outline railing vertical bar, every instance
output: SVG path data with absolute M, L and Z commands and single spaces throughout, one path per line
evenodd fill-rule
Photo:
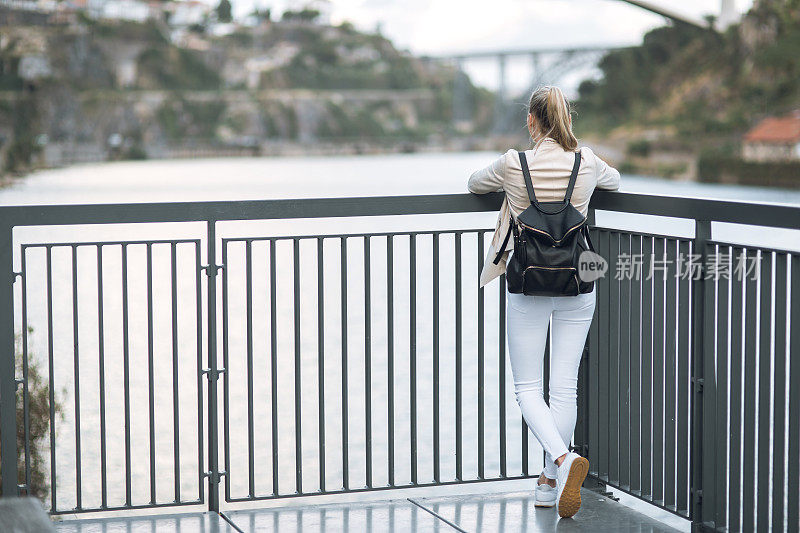
M 772 410 L 770 402 L 773 389 L 772 385 L 771 366 L 772 361 L 771 344 L 773 337 L 771 329 L 771 322 L 773 313 L 772 304 L 772 274 L 773 252 L 760 251 L 761 259 L 759 269 L 760 310 L 759 325 L 759 353 L 758 376 L 759 385 L 758 400 L 758 450 L 757 515 L 756 531 L 765 532 L 769 530 L 771 524 L 769 515 L 770 505 L 769 499 L 771 478 L 770 474 L 771 453 L 770 438 L 773 428 L 770 418 Z
M 247 374 L 246 378 L 247 396 L 248 478 L 248 494 L 251 499 L 255 496 L 255 447 L 254 424 L 254 384 L 253 351 L 253 309 L 252 296 L 253 286 L 252 241 L 248 239 L 245 243 L 245 288 L 246 310 L 246 368 Z M 223 259 L 223 263 L 227 268 L 227 263 Z M 224 362 L 226 370 L 228 370 L 227 363 Z M 227 247 L 223 245 L 223 252 Z M 224 267 L 223 272 L 228 269 Z M 225 382 L 230 381 L 226 378 Z
M 271 432 L 272 480 L 272 494 L 276 496 L 279 494 L 279 462 L 278 429 L 277 358 L 277 294 L 276 271 L 276 243 L 274 239 L 269 239 L 269 270 L 270 292 L 270 354 Z
M 416 279 L 416 236 L 412 233 L 409 238 L 409 288 L 410 292 L 409 299 L 409 322 L 410 329 L 409 336 L 410 408 L 410 454 L 411 482 L 415 486 L 418 482 L 418 460 L 417 401 L 417 358 L 416 307 L 417 294 Z
M 800 307 L 800 254 L 793 253 L 791 267 L 791 311 L 790 348 L 789 352 L 796 355 L 790 358 L 789 382 L 795 384 L 800 383 L 800 358 L 796 356 L 800 351 Z M 794 386 L 789 388 L 788 405 L 789 403 L 788 458 L 797 458 L 800 454 L 800 387 Z M 790 490 L 787 494 L 787 516 L 790 533 L 796 533 L 800 528 L 800 491 Z M 788 463 L 787 478 L 787 487 L 800 487 L 800 461 L 790 459 Z
M 620 428 L 621 424 L 620 415 L 620 325 L 619 321 L 620 313 L 620 280 L 618 280 L 620 244 L 620 231 L 610 231 L 609 270 L 610 276 L 609 281 L 610 285 L 609 314 L 610 319 L 609 332 L 609 479 L 615 483 L 620 484 Z
M 632 272 L 633 278 L 630 282 L 629 342 L 630 358 L 630 410 L 629 414 L 630 426 L 630 457 L 629 461 L 630 489 L 633 494 L 640 496 L 641 492 L 641 365 L 642 352 L 641 347 L 642 318 L 641 314 L 642 270 L 642 245 L 643 237 L 640 235 L 631 237 L 631 253 L 635 267 Z
M 207 269 L 207 343 L 209 371 L 207 375 L 208 427 L 208 449 L 209 453 L 208 464 L 208 506 L 210 511 L 219 512 L 219 488 L 220 476 L 218 460 L 219 429 L 218 420 L 218 381 L 220 372 L 218 367 L 217 352 L 217 275 L 220 267 L 217 263 L 216 250 L 216 220 L 210 219 L 206 221 Z
M 548 328 L 545 338 L 543 358 L 543 369 L 542 380 L 543 398 L 549 405 L 549 390 L 550 360 L 552 336 L 552 321 L 548 320 Z M 523 475 L 527 476 L 530 475 L 529 460 L 529 434 L 530 430 L 524 417 L 521 419 L 521 449 L 522 453 L 521 462 Z M 544 464 L 547 459 L 547 452 L 542 449 L 542 460 Z
M 756 340 L 757 331 L 756 312 L 758 304 L 757 293 L 757 281 L 748 277 L 745 280 L 745 292 L 744 371 L 744 425 L 742 454 L 743 464 L 741 475 L 744 486 L 742 501 L 742 509 L 743 513 L 741 529 L 745 531 L 753 531 L 755 527 L 755 485 L 756 481 L 755 458 L 755 440 L 756 388 L 756 353 L 757 349 Z M 746 258 L 752 254 L 758 262 L 757 250 L 746 249 Z
M 587 336 L 581 349 L 581 353 L 578 371 L 577 382 L 576 413 L 577 415 L 573 441 L 573 447 L 575 451 L 585 457 L 588 457 L 588 449 L 589 431 L 587 418 L 589 414 L 588 407 L 586 403 L 589 390 L 588 373 L 590 341 L 587 331 Z
M 0 455 L 0 469 L 4 474 L 0 488 L 0 496 L 7 498 L 19 496 L 18 477 L 18 462 L 20 451 L 17 446 L 16 369 L 15 352 L 16 354 L 14 323 L 15 310 L 14 277 L 14 247 L 13 224 L 6 215 L 0 227 L 0 268 L 6 278 L 0 286 L 0 354 L 0 447 L 6 452 Z
M 393 268 L 393 238 L 391 234 L 387 238 L 387 263 L 386 267 L 387 283 L 387 367 L 388 373 L 387 377 L 388 399 L 387 405 L 388 411 L 388 478 L 389 486 L 395 486 L 395 444 L 394 383 L 394 337 Z
M 630 491 L 631 422 L 630 413 L 631 362 L 631 338 L 630 319 L 632 314 L 631 307 L 632 273 L 630 268 L 619 281 L 619 407 L 620 411 L 619 440 L 619 474 L 620 486 Z M 620 234 L 620 260 L 632 264 L 631 255 L 631 234 Z
M 372 478 L 372 365 L 371 356 L 372 352 L 371 337 L 371 268 L 370 235 L 364 235 L 364 282 L 365 286 L 364 299 L 364 321 L 365 333 L 364 354 L 365 374 L 364 378 L 365 396 L 365 471 L 366 487 L 373 487 Z
M 652 403 L 653 319 L 653 297 L 654 277 L 653 262 L 654 256 L 653 237 L 648 236 L 643 239 L 642 247 L 643 257 L 648 273 L 643 277 L 642 288 L 642 312 L 641 341 L 642 346 L 641 367 L 641 385 L 640 389 L 641 405 L 641 420 L 640 424 L 641 440 L 641 459 L 640 463 L 641 487 L 641 494 L 644 499 L 651 499 L 652 495 L 652 428 Z
M 146 263 L 147 325 L 148 353 L 148 381 L 149 433 L 150 485 L 150 503 L 154 505 L 156 501 L 155 426 L 155 386 L 154 382 L 153 315 L 153 295 L 152 282 L 153 278 L 152 265 L 152 243 L 146 243 Z
M 295 433 L 295 489 L 298 494 L 302 494 L 302 463 L 303 459 L 302 450 L 302 423 L 301 400 L 301 345 L 300 316 L 300 276 L 299 253 L 299 238 L 293 238 L 293 302 L 294 324 L 294 411 Z
M 20 272 L 21 282 L 22 330 L 20 335 L 22 343 L 22 384 L 23 392 L 22 396 L 23 410 L 23 432 L 24 440 L 23 444 L 24 456 L 24 481 L 26 494 L 31 494 L 31 472 L 30 449 L 30 409 L 29 404 L 28 333 L 27 300 L 27 275 L 26 260 L 27 248 L 23 247 L 21 251 L 21 265 Z M 103 497 L 105 497 L 105 467 L 104 447 L 101 453 L 101 480 Z M 101 424 L 104 424 L 104 419 L 101 415 Z
M 318 421 L 318 436 L 319 490 L 324 493 L 326 489 L 325 476 L 325 375 L 325 338 L 324 315 L 324 273 L 323 269 L 324 253 L 324 238 L 318 236 L 317 244 L 317 351 Z M 346 357 L 342 359 L 343 365 L 342 372 L 346 372 Z M 346 292 L 341 294 L 343 302 L 346 297 Z M 346 256 L 346 244 L 342 253 Z M 343 332 L 343 339 L 347 333 Z M 343 419 L 345 413 L 343 410 Z
M 667 282 L 666 255 L 666 238 L 654 238 L 655 270 L 653 280 L 654 291 L 653 300 L 653 353 L 652 368 L 653 396 L 652 419 L 653 429 L 652 444 L 653 454 L 652 483 L 653 487 L 652 498 L 658 504 L 663 506 L 664 492 L 664 406 L 665 370 L 664 366 L 665 346 L 665 314 L 664 310 L 665 290 Z
M 47 318 L 48 356 L 48 380 L 49 414 L 50 466 L 50 486 L 51 506 L 50 511 L 53 512 L 57 510 L 56 456 L 55 427 L 55 387 L 54 370 L 53 325 L 52 262 L 52 250 L 51 246 L 46 246 L 46 254 Z
M 609 387 L 609 342 L 610 320 L 609 311 L 611 278 L 614 274 L 611 268 L 610 243 L 609 230 L 598 228 L 597 248 L 599 252 L 608 263 L 608 270 L 605 276 L 597 280 L 599 292 L 597 298 L 598 303 L 605 306 L 598 305 L 598 340 L 599 348 L 597 354 L 599 371 L 598 376 L 598 399 L 600 403 L 598 407 L 599 417 L 599 432 L 597 456 L 597 470 L 599 478 L 610 481 L 609 472 L 609 404 L 610 400 Z
M 677 241 L 669 238 L 666 242 L 666 264 L 667 278 L 665 282 L 666 293 L 665 297 L 664 382 L 664 505 L 672 510 L 676 510 L 676 413 L 676 362 L 677 339 L 678 334 L 676 317 L 677 305 L 678 267 L 684 267 L 678 264 Z
M 774 463 L 773 469 L 772 492 L 772 531 L 779 531 L 783 529 L 786 510 L 783 505 L 784 499 L 784 483 L 786 472 L 783 467 L 786 449 L 785 444 L 786 426 L 784 422 L 786 413 L 786 364 L 787 316 L 786 310 L 788 285 L 787 280 L 789 255 L 785 253 L 777 253 L 775 263 L 775 330 L 774 383 L 773 444 L 773 456 L 778 463 Z M 723 492 L 725 485 L 721 485 Z
M 701 285 L 702 291 L 702 305 L 697 311 L 702 311 L 701 329 L 697 333 L 703 340 L 694 354 L 702 357 L 702 365 L 698 364 L 699 377 L 703 379 L 702 392 L 702 411 L 699 418 L 702 438 L 702 444 L 699 465 L 696 458 L 691 467 L 696 471 L 700 469 L 702 497 L 700 501 L 700 513 L 693 515 L 693 522 L 702 521 L 703 525 L 712 527 L 716 497 L 714 489 L 715 443 L 715 429 L 714 418 L 716 410 L 716 394 L 717 386 L 715 372 L 714 348 L 715 312 L 716 307 L 714 285 L 703 277 Z M 698 227 L 696 240 L 702 269 L 708 264 L 710 255 L 716 252 L 716 245 L 707 242 L 711 234 L 711 223 L 707 221 L 697 221 Z
M 462 286 L 461 265 L 462 261 L 461 240 L 462 232 L 455 232 L 455 239 L 455 403 L 455 407 L 456 473 L 455 477 L 459 481 L 463 480 L 463 437 L 462 433 L 463 399 L 463 372 L 462 349 Z
M 128 318 L 129 305 L 128 298 L 128 273 L 127 244 L 122 244 L 121 253 L 122 301 L 123 366 L 124 407 L 125 457 L 125 473 L 126 493 L 125 506 L 132 506 L 132 492 L 131 487 L 132 479 L 131 446 L 130 387 L 130 356 L 129 341 Z
M 588 448 L 586 455 L 590 462 L 590 471 L 595 474 L 599 474 L 597 463 L 598 462 L 599 426 L 598 420 L 599 416 L 598 376 L 599 372 L 599 353 L 598 311 L 596 306 L 589 333 L 588 376 L 588 390 L 586 395 L 585 406 L 587 410 L 588 439 L 587 440 Z M 598 231 L 594 226 L 594 210 L 590 209 L 589 214 L 591 220 L 590 237 L 594 243 L 598 242 Z M 594 282 L 595 299 L 600 291 L 600 278 Z
M 200 242 L 196 240 L 194 244 L 195 252 L 195 283 L 196 333 L 197 407 L 198 449 L 198 499 L 202 502 L 204 498 L 203 474 L 204 470 L 204 443 L 203 420 L 203 375 L 202 371 L 203 367 L 202 354 L 203 324 L 202 301 L 201 260 L 201 255 Z
M 730 277 L 726 259 L 730 253 L 730 247 L 719 246 L 714 259 L 714 280 L 717 286 L 716 310 L 717 314 L 717 327 L 714 336 L 716 343 L 716 370 L 717 388 L 715 450 L 716 455 L 715 466 L 715 479 L 714 490 L 717 495 L 714 511 L 714 521 L 716 527 L 725 527 L 726 521 L 726 500 L 728 435 L 727 428 L 728 410 L 730 406 L 728 402 L 728 335 L 729 327 L 728 312 Z M 679 476 L 683 469 L 678 470 Z M 683 415 L 679 409 L 679 416 Z
M 348 357 L 348 293 L 347 256 L 348 250 L 346 237 L 343 237 L 340 242 L 341 250 L 340 254 L 341 268 L 341 343 L 342 377 L 342 455 L 343 489 L 348 490 L 350 485 L 349 480 L 349 393 L 348 376 L 349 372 Z
M 730 246 L 719 246 L 714 257 L 714 280 L 717 286 L 716 308 L 717 314 L 717 324 L 714 336 L 716 343 L 716 354 L 717 398 L 715 446 L 716 450 L 714 490 L 717 494 L 716 504 L 714 508 L 714 522 L 717 527 L 724 527 L 726 523 L 725 514 L 727 472 L 728 444 L 728 374 L 728 330 L 729 326 L 728 313 L 728 292 L 730 285 L 729 268 L 726 259 L 730 253 Z
M 690 418 L 689 401 L 691 393 L 689 361 L 690 357 L 689 332 L 690 308 L 689 301 L 690 275 L 680 277 L 678 284 L 678 306 L 677 367 L 677 436 L 676 507 L 678 512 L 687 517 L 690 507 L 689 494 L 689 474 Z M 678 251 L 681 257 L 689 257 L 689 240 L 681 239 L 678 244 Z
M 485 334 L 484 305 L 484 288 L 479 286 L 477 296 L 478 300 L 477 304 L 478 310 L 477 323 L 478 345 L 477 343 L 478 373 L 478 473 L 478 478 L 483 479 L 485 478 L 485 370 L 484 338 Z M 480 275 L 484 261 L 484 232 L 477 232 L 477 252 L 478 278 Z
M 434 482 L 441 483 L 440 430 L 440 401 L 439 392 L 440 374 L 439 317 L 439 233 L 434 233 L 432 237 L 432 362 L 433 430 L 433 474 Z
M 82 497 L 81 434 L 80 401 L 80 384 L 79 343 L 78 334 L 79 328 L 78 323 L 77 246 L 73 244 L 70 248 L 71 252 L 71 261 L 72 265 L 71 272 L 73 341 L 73 359 L 74 402 L 75 446 L 76 472 L 76 509 L 82 509 Z
M 172 382 L 173 404 L 173 452 L 174 502 L 180 502 L 180 442 L 179 393 L 179 380 L 178 375 L 179 367 L 178 358 L 179 354 L 178 341 L 177 269 L 176 249 L 177 245 L 174 241 L 170 246 L 171 316 L 172 350 Z
M 743 294 L 744 277 L 732 268 L 730 342 L 731 347 L 729 388 L 730 392 L 730 415 L 728 439 L 729 443 L 728 478 L 728 514 L 727 525 L 730 531 L 739 531 L 741 508 L 740 501 L 740 489 L 742 462 L 741 450 L 742 428 L 742 397 L 743 367 L 745 359 L 743 349 L 743 321 L 745 316 Z M 732 247 L 731 263 L 732 267 L 736 265 L 744 252 L 744 248 Z
M 223 268 L 222 273 L 221 289 L 222 321 L 222 348 L 223 366 L 226 370 L 230 368 L 229 355 L 229 281 L 228 268 Z M 230 398 L 230 380 L 225 379 L 223 385 L 223 408 L 225 416 L 223 418 L 223 454 L 224 468 L 226 472 L 230 472 L 230 422 L 229 418 Z M 222 265 L 229 265 L 228 252 L 229 242 L 223 238 L 221 245 Z M 230 476 L 226 475 L 224 487 L 226 501 L 230 499 Z
M 498 286 L 499 290 L 498 323 L 498 362 L 499 366 L 498 375 L 499 384 L 498 388 L 499 392 L 499 423 L 500 445 L 500 477 L 507 477 L 507 427 L 506 404 L 506 289 L 506 283 L 505 274 L 501 274 Z

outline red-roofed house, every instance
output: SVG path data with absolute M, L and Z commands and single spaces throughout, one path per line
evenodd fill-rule
M 779 161 L 800 160 L 800 109 L 782 117 L 769 117 L 764 119 L 748 132 L 744 137 L 742 149 L 742 155 L 745 160 L 754 161 Z

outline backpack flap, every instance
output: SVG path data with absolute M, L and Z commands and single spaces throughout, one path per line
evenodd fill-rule
M 518 216 L 517 220 L 523 227 L 549 238 L 554 246 L 558 244 L 574 231 L 578 231 L 585 222 L 585 218 L 573 205 L 560 202 L 540 202 L 540 203 L 532 205 Z M 544 211 L 540 208 L 552 208 L 558 207 L 563 209 L 554 213 Z

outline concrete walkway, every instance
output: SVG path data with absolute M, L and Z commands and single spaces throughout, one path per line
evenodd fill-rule
M 464 531 L 469 532 L 616 532 L 677 533 L 675 529 L 594 492 L 584 491 L 582 510 L 572 519 L 559 519 L 555 509 L 534 508 L 531 492 L 420 498 L 373 502 L 294 506 L 289 505 L 277 508 L 225 512 L 226 516 L 243 532 L 377 532 L 412 533 Z M 236 529 L 218 515 L 206 513 L 190 513 L 140 517 L 65 521 L 55 525 L 58 533 L 166 533 L 181 532 L 236 533 Z

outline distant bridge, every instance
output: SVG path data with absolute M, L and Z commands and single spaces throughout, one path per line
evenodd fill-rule
M 627 46 L 621 45 L 584 45 L 582 46 L 544 46 L 532 48 L 510 48 L 490 50 L 477 50 L 433 56 L 430 58 L 439 59 L 462 60 L 473 59 L 503 57 L 529 56 L 545 54 L 560 53 L 568 53 L 572 54 L 596 52 L 604 52 L 614 49 L 624 48 Z
M 430 56 L 425 59 L 454 63 L 456 70 L 453 99 L 453 122 L 457 129 L 463 127 L 472 120 L 472 103 L 469 96 L 467 76 L 464 72 L 464 64 L 469 61 L 480 60 L 495 60 L 498 65 L 498 76 L 494 116 L 493 133 L 498 134 L 509 133 L 512 129 L 512 124 L 518 123 L 519 109 L 509 102 L 507 78 L 507 63 L 510 58 L 530 57 L 532 74 L 524 92 L 530 93 L 535 87 L 544 84 L 555 84 L 570 72 L 596 64 L 603 55 L 612 50 L 627 48 L 619 45 L 583 45 L 579 46 L 547 46 L 532 48 L 516 48 L 468 51 L 437 56 Z
M 641 0 L 619 0 L 634 6 L 639 7 L 648 11 L 662 16 L 674 22 L 680 22 L 703 28 L 708 28 L 713 29 L 705 19 L 694 17 L 671 9 L 656 2 Z M 722 2 L 722 11 L 725 12 L 727 2 Z
M 545 83 L 556 83 L 569 73 L 597 62 L 608 51 L 627 47 L 618 45 L 577 45 L 575 46 L 546 46 L 534 48 L 483 50 L 468 51 L 428 57 L 429 60 L 455 62 L 456 70 L 453 104 L 453 121 L 456 127 L 468 123 L 471 119 L 471 104 L 468 91 L 467 77 L 464 73 L 464 63 L 468 61 L 491 59 L 496 60 L 498 65 L 498 76 L 493 133 L 508 133 L 518 111 L 509 105 L 506 79 L 508 58 L 527 57 L 531 58 L 533 74 L 529 84 L 530 90 Z M 676 11 L 659 3 L 646 0 L 618 0 L 664 17 L 673 22 L 686 24 L 713 31 L 724 28 L 737 18 L 733 0 L 721 0 L 721 8 L 716 27 L 707 20 Z M 551 59 L 546 63 L 541 59 L 546 55 Z

